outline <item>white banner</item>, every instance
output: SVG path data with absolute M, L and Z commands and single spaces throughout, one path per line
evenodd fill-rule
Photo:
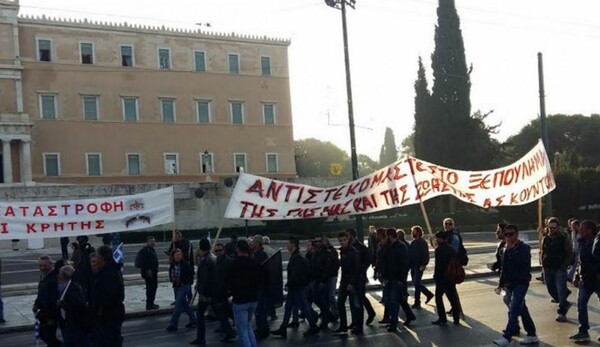
M 522 205 L 534 201 L 550 192 L 556 187 L 550 165 L 543 145 L 540 140 L 533 149 L 518 161 L 510 165 L 499 169 L 484 171 L 463 171 L 446 168 L 411 157 L 407 157 L 369 175 L 359 179 L 336 187 L 322 188 L 280 181 L 243 173 L 239 177 L 225 214 L 226 218 L 241 219 L 274 220 L 312 218 L 370 213 L 418 203 L 437 196 L 451 194 L 464 201 L 484 208 Z
M 143 229 L 174 222 L 174 198 L 173 187 L 134 195 L 81 200 L 14 202 L 0 202 L 0 240 L 19 239 L 28 239 L 101 234 Z

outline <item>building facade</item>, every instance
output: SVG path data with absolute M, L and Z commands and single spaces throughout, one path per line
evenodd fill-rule
M 216 181 L 237 175 L 238 171 L 279 178 L 295 177 L 295 167 L 287 50 L 288 40 L 227 35 L 134 25 L 18 16 L 19 0 L 0 0 L 0 95 L 0 139 L 2 143 L 2 182 L 93 183 L 128 183 Z

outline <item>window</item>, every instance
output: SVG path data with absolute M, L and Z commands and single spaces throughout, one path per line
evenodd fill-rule
M 120 45 L 121 65 L 124 67 L 133 67 L 134 63 L 134 61 L 133 46 L 129 45 Z
M 130 122 L 136 122 L 138 119 L 138 107 L 137 98 L 123 98 L 123 117 L 125 121 Z
M 162 118 L 163 122 L 168 123 L 174 123 L 175 121 L 175 101 L 172 99 L 162 99 L 160 100 L 161 104 L 161 110 Z
M 174 153 L 166 153 L 164 155 L 165 173 L 168 175 L 174 175 L 178 173 L 179 172 L 178 161 L 178 154 Z
M 81 42 L 80 45 L 81 63 L 84 64 L 94 64 L 94 48 L 93 43 L 85 42 Z
M 201 51 L 194 51 L 195 71 L 206 71 L 206 69 L 205 52 Z
M 162 69 L 171 69 L 170 56 L 170 49 L 166 48 L 159 48 L 158 52 L 159 64 L 159 68 Z
M 267 153 L 266 156 L 266 167 L 267 173 L 274 173 L 278 172 L 278 155 L 275 153 Z
M 228 54 L 229 69 L 229 73 L 234 74 L 238 74 L 240 69 L 239 62 L 239 55 L 237 54 Z
M 42 119 L 57 119 L 57 114 L 56 95 L 49 95 L 40 95 L 40 115 Z
M 275 105 L 270 103 L 266 103 L 262 104 L 263 108 L 263 116 L 264 124 L 269 125 L 274 125 L 275 123 Z
M 271 61 L 270 57 L 266 57 L 264 56 L 262 57 L 261 58 L 261 74 L 264 76 L 270 76 L 271 74 Z
M 244 110 L 243 108 L 244 102 L 235 101 L 234 102 L 230 102 L 230 108 L 231 120 L 232 124 L 244 124 Z
M 44 162 L 44 175 L 47 176 L 59 176 L 60 174 L 60 154 L 56 153 L 45 153 L 43 154 Z
M 102 174 L 101 155 L 102 154 L 96 153 L 87 153 L 86 156 L 86 160 L 87 174 L 90 176 L 99 176 Z
M 201 173 L 206 174 L 210 174 L 214 172 L 213 155 L 213 153 L 203 152 L 200 155 L 201 169 Z
M 246 173 L 247 172 L 246 161 L 246 154 L 242 153 L 238 153 L 234 154 L 234 166 L 235 172 L 240 173 L 243 169 Z
M 210 123 L 211 120 L 210 107 L 211 104 L 210 101 L 204 100 L 199 100 L 201 101 L 197 101 L 197 105 L 198 123 Z
M 140 155 L 138 154 L 127 154 L 127 169 L 128 175 L 136 176 L 141 174 L 140 159 Z
M 38 61 L 51 62 L 52 60 L 52 44 L 51 40 L 47 39 L 37 39 L 37 43 Z
M 83 116 L 84 120 L 98 120 L 98 116 L 99 112 L 98 107 L 98 97 L 96 96 L 83 96 Z

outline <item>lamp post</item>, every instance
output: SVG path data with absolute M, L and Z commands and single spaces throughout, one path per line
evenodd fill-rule
M 344 52 L 345 63 L 346 81 L 348 113 L 350 135 L 351 153 L 352 180 L 356 180 L 359 178 L 358 167 L 358 163 L 356 150 L 355 129 L 353 110 L 353 106 L 351 80 L 349 57 L 348 41 L 346 15 L 346 6 L 349 6 L 354 9 L 356 0 L 325 0 L 325 3 L 330 7 L 341 10 Z M 356 227 L 357 239 L 362 242 L 363 241 L 362 220 L 362 215 L 356 215 Z

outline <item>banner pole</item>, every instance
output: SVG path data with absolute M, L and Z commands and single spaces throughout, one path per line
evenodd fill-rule
M 543 212 L 543 199 L 539 197 L 538 202 L 538 248 L 541 253 L 542 247 L 543 235 L 544 231 Z M 541 265 L 541 256 L 539 260 L 540 262 Z
M 417 195 L 422 213 L 425 220 L 425 221 L 429 235 L 430 242 L 433 247 L 433 234 L 430 222 L 422 199 L 420 193 L 419 193 L 414 170 L 412 158 L 410 156 L 406 158 L 408 160 L 411 172 L 411 175 L 413 182 Z
M 221 219 L 221 221 L 218 230 L 216 234 L 211 248 L 214 248 L 216 244 L 217 244 L 220 237 L 220 235 L 224 225 L 225 216 L 224 215 Z

